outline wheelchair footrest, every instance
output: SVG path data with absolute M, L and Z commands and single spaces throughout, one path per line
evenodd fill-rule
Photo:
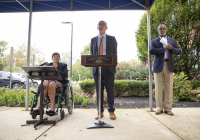
M 58 115 L 58 113 L 53 111 L 46 111 L 46 114 L 50 116 Z
M 40 115 L 40 111 L 38 110 L 34 111 L 34 109 L 31 113 L 30 111 L 30 115 Z M 44 111 L 43 109 L 43 113 L 44 115 Z

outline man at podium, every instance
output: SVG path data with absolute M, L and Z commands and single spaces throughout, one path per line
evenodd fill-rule
M 98 32 L 99 30 L 99 35 L 98 35 L 91 39 L 90 48 L 91 55 L 117 55 L 117 42 L 114 36 L 107 35 L 106 32 L 107 28 L 107 23 L 104 21 L 99 21 L 97 28 Z M 103 114 L 104 109 L 103 106 L 103 96 L 104 86 L 105 86 L 107 93 L 108 110 L 110 115 L 110 119 L 115 120 L 116 118 L 116 116 L 114 112 L 115 111 L 114 104 L 114 75 L 116 72 L 116 67 L 102 67 L 101 70 L 101 113 L 100 115 L 101 119 L 104 115 Z M 99 100 L 98 97 L 98 67 L 93 67 L 92 71 L 95 83 L 96 90 L 97 96 L 97 107 L 98 105 Z M 95 118 L 97 121 L 98 117 L 98 113 L 97 116 Z

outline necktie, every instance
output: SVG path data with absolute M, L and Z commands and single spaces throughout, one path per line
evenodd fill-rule
M 102 38 L 100 48 L 100 55 L 103 55 L 103 35 Z

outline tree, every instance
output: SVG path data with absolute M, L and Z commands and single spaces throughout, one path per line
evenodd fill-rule
M 71 63 L 70 59 L 71 61 L 71 56 L 70 52 L 65 52 L 61 53 L 61 58 L 60 62 L 65 63 L 70 67 L 70 61 Z
M 8 46 L 7 48 L 8 42 L 4 41 L 0 41 L 0 70 L 3 68 L 4 62 L 2 58 L 3 58 L 5 54 L 3 53 L 7 50 Z
M 72 68 L 72 79 L 76 81 L 80 80 L 79 79 L 79 74 L 81 74 L 81 80 L 90 79 L 94 78 L 93 77 L 92 72 L 92 67 L 86 67 L 81 65 L 81 62 L 79 58 L 73 65 Z M 90 53 L 90 44 L 89 44 L 85 46 L 84 45 L 83 52 L 82 50 L 81 55 L 89 55 Z
M 25 45 L 26 44 L 21 44 L 23 45 L 19 45 L 18 49 L 14 49 L 13 66 L 16 67 L 26 66 L 27 64 L 27 49 Z M 45 60 L 45 54 L 40 50 L 36 47 L 34 46 L 35 47 L 31 47 L 30 58 L 30 65 L 33 65 L 33 57 L 31 56 L 36 55 L 35 60 L 35 65 L 38 65 L 44 62 Z M 9 70 L 10 56 L 10 54 L 6 54 L 8 55 L 5 55 L 3 59 L 4 59 L 4 70 L 7 71 Z M 17 70 L 17 72 L 23 71 L 22 69 L 14 68 L 12 68 Z
M 142 61 L 143 62 L 147 62 L 148 60 L 148 50 L 147 52 L 148 48 L 148 43 L 147 28 L 147 14 L 144 14 L 142 17 L 141 21 L 140 19 L 139 29 L 135 32 L 136 36 L 136 42 L 138 50 L 138 59 Z
M 186 1 L 182 0 L 156 0 L 156 1 L 150 12 L 151 22 L 151 38 L 154 39 L 158 37 L 157 28 L 158 24 L 165 24 L 167 27 L 167 36 L 174 38 L 177 42 L 178 47 L 183 51 L 179 56 L 174 55 L 175 68 L 175 72 L 179 72 L 183 71 L 187 75 L 189 79 L 199 75 L 200 67 L 200 39 L 200 4 L 199 0 Z M 142 62 L 147 62 L 148 58 L 148 52 L 147 28 L 146 13 L 142 18 L 140 22 L 139 28 L 136 32 L 136 40 L 138 49 L 139 57 L 138 57 Z
M 84 48 L 82 52 L 81 51 L 81 55 L 90 55 L 90 44 L 89 44 L 85 46 L 84 47 Z

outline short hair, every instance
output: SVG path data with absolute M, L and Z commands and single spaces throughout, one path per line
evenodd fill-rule
M 107 23 L 104 21 L 102 20 L 98 22 L 98 26 L 100 22 L 105 22 L 105 23 L 107 27 Z
M 167 30 L 167 26 L 164 24 L 160 24 L 157 28 L 158 31 L 160 28 L 160 26 L 165 26 Z
M 58 52 L 54 52 L 52 55 L 52 59 L 54 55 L 59 55 L 60 58 L 60 54 Z

